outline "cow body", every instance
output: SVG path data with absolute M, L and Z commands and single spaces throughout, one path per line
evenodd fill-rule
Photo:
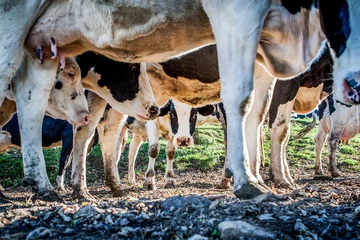
M 290 118 L 293 111 L 300 114 L 312 112 L 323 98 L 332 92 L 332 82 L 331 78 L 332 70 L 332 61 L 329 50 L 325 49 L 324 53 L 312 64 L 308 70 L 299 76 L 291 80 L 285 81 L 278 80 L 275 86 L 272 100 L 269 112 L 269 128 L 271 143 L 270 170 L 271 176 L 277 185 L 283 187 L 288 187 L 295 186 L 295 182 L 291 176 L 286 158 L 286 149 L 290 136 Z
M 131 186 L 135 184 L 135 161 L 138 150 L 142 142 L 148 139 L 149 143 L 149 151 L 148 149 L 149 163 L 145 175 L 145 180 L 143 188 L 147 190 L 156 190 L 155 175 L 155 162 L 160 150 L 159 137 L 161 137 L 167 141 L 166 152 L 166 169 L 164 178 L 166 183 L 165 188 L 172 188 L 176 187 L 176 183 L 173 168 L 173 163 L 176 149 L 179 147 L 187 147 L 194 144 L 193 136 L 195 129 L 198 115 L 207 116 L 214 112 L 215 108 L 213 105 L 208 105 L 197 109 L 183 103 L 175 101 L 169 101 L 161 110 L 161 114 L 157 119 L 146 123 L 138 121 L 133 118 L 128 118 L 126 122 L 126 126 L 133 134 L 133 138 L 130 144 L 129 151 L 129 159 L 128 182 Z
M 328 139 L 329 157 L 329 171 L 333 177 L 337 177 L 340 175 L 336 165 L 336 152 L 339 141 L 347 142 L 354 137 L 360 132 L 359 111 L 358 106 L 345 105 L 333 99 L 333 95 L 331 95 L 319 105 L 319 126 L 318 131 L 314 139 L 315 141 L 316 160 L 315 165 L 315 174 L 322 175 L 324 174 L 322 166 L 321 153 L 326 138 Z
M 56 41 L 58 55 L 74 55 L 86 50 L 96 51 L 117 60 L 130 61 L 160 61 L 208 43 L 213 43 L 215 35 L 218 46 L 220 72 L 222 85 L 222 96 L 226 112 L 228 113 L 228 144 L 229 169 L 234 175 L 234 191 L 237 196 L 248 198 L 262 193 L 266 190 L 258 184 L 259 180 L 250 171 L 248 154 L 244 136 L 245 122 L 253 97 L 253 77 L 255 58 L 276 77 L 287 78 L 304 71 L 307 65 L 315 56 L 325 36 L 329 39 L 331 48 L 335 59 L 335 68 L 334 72 L 338 96 L 345 102 L 349 92 L 351 96 L 350 102 L 355 103 L 352 99 L 356 99 L 356 81 L 359 68 L 356 64 L 359 54 L 352 52 L 354 50 L 359 51 L 357 40 L 360 28 L 357 20 L 359 8 L 356 0 L 332 0 L 306 1 L 306 5 L 300 1 L 279 0 L 255 1 L 240 0 L 235 2 L 202 0 L 196 1 L 163 1 L 157 0 L 137 2 L 131 1 L 95 1 L 88 2 L 55 0 L 50 3 L 46 10 L 37 21 L 28 36 L 26 44 L 29 51 L 34 52 L 39 45 L 47 48 L 52 36 Z M 55 64 L 47 63 L 40 68 L 44 70 L 49 69 L 49 76 L 45 82 L 50 82 L 51 72 L 55 73 Z M 51 55 L 50 51 L 44 49 L 47 56 Z M 336 18 L 336 24 L 332 23 Z M 36 129 L 40 134 L 40 128 Z M 42 114 L 40 110 L 37 114 Z

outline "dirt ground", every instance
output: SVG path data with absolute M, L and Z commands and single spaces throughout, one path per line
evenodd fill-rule
M 314 180 L 309 170 L 297 168 L 293 172 L 299 188 L 295 190 L 278 190 L 277 195 L 264 195 L 257 199 L 249 201 L 238 200 L 233 194 L 231 190 L 216 189 L 221 171 L 205 173 L 195 172 L 177 173 L 177 189 L 163 189 L 164 182 L 160 173 L 157 173 L 158 191 L 144 191 L 138 188 L 128 188 L 124 183 L 124 188 L 128 190 L 128 196 L 121 198 L 113 198 L 109 193 L 109 189 L 103 186 L 101 181 L 89 187 L 91 193 L 98 199 L 97 203 L 88 204 L 75 202 L 71 198 L 71 189 L 60 196 L 64 198 L 63 202 L 48 203 L 39 201 L 33 203 L 29 200 L 31 196 L 30 189 L 21 187 L 5 189 L 5 194 L 11 202 L 7 203 L 3 202 L 0 206 L 0 239 L 43 238 L 86 239 L 186 239 L 195 235 L 199 240 L 201 236 L 211 239 L 221 238 L 221 233 L 218 228 L 219 222 L 241 220 L 252 225 L 273 233 L 276 239 L 360 239 L 360 178 L 354 173 L 344 173 L 342 178 L 323 180 Z M 247 235 L 237 237 L 237 239 L 258 238 Z M 136 178 L 140 186 L 144 177 L 140 175 Z M 265 180 L 269 187 L 275 190 L 270 181 Z

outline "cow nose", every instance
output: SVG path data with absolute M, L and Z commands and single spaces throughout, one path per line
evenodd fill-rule
M 84 117 L 84 125 L 89 123 L 89 117 L 90 119 L 89 114 L 86 114 Z
M 191 142 L 190 138 L 177 138 L 177 142 L 178 146 L 185 147 L 186 147 L 190 145 L 190 140 Z
M 149 118 L 153 119 L 154 118 L 158 116 L 159 114 L 159 107 L 157 106 L 151 106 L 149 109 Z

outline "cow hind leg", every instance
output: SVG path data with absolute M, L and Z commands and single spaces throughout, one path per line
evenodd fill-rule
M 88 147 L 94 135 L 96 127 L 100 120 L 103 115 L 106 105 L 106 101 L 94 93 L 89 92 L 88 97 L 88 103 L 90 115 L 90 119 L 88 124 L 84 126 L 79 127 L 75 127 L 74 132 L 74 138 L 72 170 L 71 178 L 72 180 L 73 194 L 73 198 L 81 200 L 96 201 L 94 197 L 89 194 L 86 185 L 86 159 Z
M 103 158 L 105 175 L 105 181 L 106 185 L 110 187 L 113 197 L 119 197 L 125 195 L 120 184 L 120 178 L 118 168 L 118 162 L 120 158 L 122 150 L 123 142 L 123 138 L 122 131 L 125 127 L 124 123 L 126 116 L 118 112 L 113 109 L 111 109 L 105 113 L 102 119 L 99 123 L 97 128 L 99 135 L 101 149 Z
M 128 169 L 128 183 L 130 186 L 134 186 L 136 185 L 135 168 L 135 162 L 138 152 L 140 145 L 141 147 L 142 141 L 142 137 L 133 133 L 133 137 L 129 147 L 129 151 L 128 162 L 129 160 Z
M 332 132 L 329 135 L 328 139 L 329 157 L 329 172 L 330 172 L 332 177 L 338 177 L 340 176 L 340 172 L 339 174 L 336 164 L 336 151 L 338 147 L 338 142 L 340 138 L 341 134 L 340 132 L 340 134 Z
M 317 134 L 316 135 L 314 139 L 315 141 L 315 150 L 316 154 L 315 165 L 315 174 L 318 175 L 322 175 L 324 174 L 322 166 L 322 154 L 321 154 L 325 140 L 327 135 L 324 130 L 321 124 L 322 123 L 320 123 Z
M 219 60 L 219 70 L 221 78 L 221 95 L 227 115 L 228 133 L 228 167 L 234 177 L 234 193 L 238 198 L 247 199 L 266 193 L 269 189 L 259 183 L 258 179 L 251 172 L 245 136 L 245 122 L 253 101 L 253 78 L 255 58 L 263 22 L 269 8 L 268 2 L 260 1 L 248 1 L 244 0 L 228 2 L 221 1 L 221 2 L 202 0 L 203 6 L 209 18 L 217 43 L 217 49 Z M 238 30 L 237 34 L 233 34 L 233 29 Z M 244 14 L 239 14 L 239 11 L 243 12 Z M 234 26 L 229 28 L 225 26 Z
M 54 82 L 58 63 L 55 61 L 47 61 L 41 66 L 29 56 L 24 54 L 23 61 L 17 74 L 13 80 L 13 89 L 16 101 L 21 138 L 24 172 L 24 184 L 31 185 L 36 193 L 34 196 L 49 201 L 55 201 L 59 200 L 48 178 L 43 154 L 41 141 L 42 137 L 42 123 L 50 91 Z
M 159 136 L 159 132 L 156 121 L 157 120 L 147 121 L 146 127 L 147 135 L 148 135 L 149 147 L 148 153 L 149 157 L 148 167 L 145 174 L 145 181 L 143 187 L 143 189 L 148 190 L 156 190 L 155 175 L 155 159 L 156 159 L 158 155 L 160 150 L 160 146 L 158 136 Z
M 176 148 L 175 147 L 173 144 L 173 139 L 170 139 L 167 144 L 166 149 L 166 155 L 167 161 L 165 175 L 165 188 L 176 188 L 176 182 L 174 173 L 173 169 L 173 165 Z

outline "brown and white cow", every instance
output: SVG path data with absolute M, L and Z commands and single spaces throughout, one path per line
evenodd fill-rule
M 213 113 L 215 109 L 214 105 L 209 105 L 198 108 L 194 108 L 189 105 L 171 99 L 166 105 L 161 108 L 161 113 L 159 117 L 152 121 L 145 122 L 138 121 L 131 117 L 128 117 L 126 121 L 126 127 L 134 134 L 129 149 L 129 158 L 128 181 L 130 185 L 135 185 L 135 161 L 139 147 L 141 146 L 142 142 L 148 139 L 149 143 L 149 148 L 148 152 L 149 160 L 148 167 L 145 174 L 145 180 L 143 188 L 147 190 L 156 190 L 155 175 L 155 161 L 160 151 L 159 137 L 161 137 L 167 141 L 166 152 L 166 169 L 164 177 L 166 183 L 165 188 L 172 188 L 176 187 L 176 182 L 173 167 L 175 152 L 178 147 L 187 147 L 194 144 L 193 136 L 197 125 L 197 119 L 198 115 L 207 116 Z
M 253 97 L 253 72 L 256 58 L 273 76 L 281 78 L 289 78 L 305 70 L 307 65 L 316 55 L 322 41 L 327 37 L 335 59 L 335 68 L 334 72 L 337 96 L 342 101 L 356 102 L 357 73 L 360 69 L 356 64 L 357 60 L 359 25 L 357 20 L 359 7 L 356 0 L 318 0 L 301 2 L 289 0 L 223 1 L 199 0 L 170 1 L 158 0 L 136 2 L 132 1 L 67 1 L 53 0 L 35 24 L 27 38 L 27 49 L 31 52 L 36 52 L 42 62 L 44 54 L 51 57 L 51 51 L 47 49 L 51 46 L 54 58 L 75 55 L 87 50 L 93 50 L 117 60 L 138 62 L 143 61 L 161 61 L 194 48 L 217 41 L 222 89 L 222 98 L 228 117 L 228 147 L 229 169 L 234 175 L 234 192 L 238 197 L 247 198 L 263 193 L 266 189 L 260 185 L 258 180 L 250 170 L 247 149 L 244 136 L 245 122 Z M 48 79 L 42 83 L 50 88 L 56 65 L 45 61 L 43 66 L 36 66 L 39 73 L 48 70 Z M 52 191 L 51 187 L 36 182 L 43 193 Z M 33 116 L 43 115 L 46 103 L 45 99 L 43 104 Z M 38 153 L 31 151 L 25 158 L 30 162 Z M 41 97 L 46 99 L 47 95 L 43 88 Z M 24 22 L 31 22 L 27 14 Z M 9 26 L 14 22 L 8 21 L 4 26 Z M 44 161 L 41 155 L 40 160 L 36 167 Z M 37 136 L 40 137 L 40 128 L 37 128 Z M 25 93 L 30 89 L 23 87 Z M 21 38 L 15 37 L 17 43 Z M 351 96 L 345 97 L 349 92 Z
M 329 165 L 328 167 L 332 177 L 336 177 L 340 176 L 336 164 L 336 152 L 339 141 L 343 141 L 347 142 L 354 137 L 360 132 L 360 117 L 359 106 L 355 106 L 344 104 L 338 101 L 334 100 L 332 95 L 329 95 L 319 106 L 319 126 L 318 131 L 314 139 L 315 141 L 316 160 L 315 165 L 315 174 L 322 175 L 324 174 L 322 165 L 321 153 L 326 137 L 328 141 L 329 155 Z

